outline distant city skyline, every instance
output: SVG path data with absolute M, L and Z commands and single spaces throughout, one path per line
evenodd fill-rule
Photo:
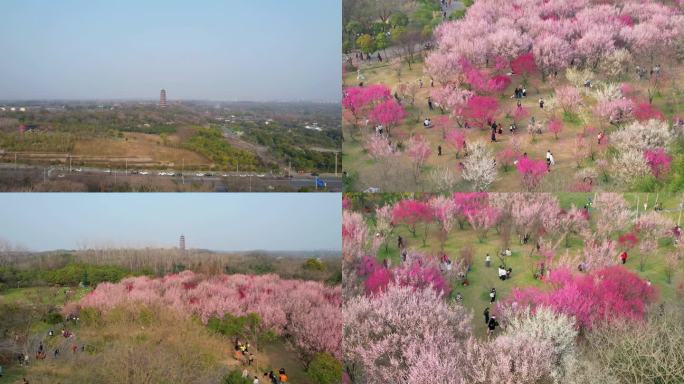
M 169 104 L 176 100 L 240 101 L 272 102 L 287 101 L 340 102 L 341 0 L 264 0 L 257 2 L 234 0 L 201 0 L 190 2 L 180 0 L 116 1 L 65 0 L 57 2 L 45 0 L 9 0 L 4 2 L 0 18 L 0 49 L 4 58 L 0 63 L 0 100 L 158 100 L 160 89 L 167 89 Z
M 149 247 L 175 248 L 180 246 L 179 236 L 183 235 L 183 244 L 188 248 L 197 248 L 221 251 L 245 251 L 254 250 L 277 251 L 341 251 L 341 195 L 334 193 L 231 193 L 227 194 L 183 193 L 2 193 L 0 198 L 0 241 L 35 251 L 108 247 L 138 248 Z

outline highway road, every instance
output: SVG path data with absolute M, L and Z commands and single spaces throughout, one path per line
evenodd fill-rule
M 18 174 L 38 171 L 42 174 L 44 181 L 50 180 L 69 179 L 73 177 L 104 177 L 116 180 L 117 177 L 161 178 L 174 180 L 183 183 L 211 183 L 216 186 L 216 192 L 228 192 L 232 190 L 249 190 L 254 186 L 255 191 L 262 190 L 268 191 L 279 186 L 286 185 L 295 190 L 302 188 L 307 188 L 313 191 L 317 190 L 314 176 L 297 174 L 290 177 L 266 173 L 240 172 L 211 172 L 187 171 L 182 173 L 177 171 L 142 170 L 129 170 L 86 167 L 72 167 L 70 171 L 68 167 L 60 166 L 43 166 L 9 163 L 0 163 L 0 172 Z M 320 178 L 325 181 L 327 185 L 324 191 L 333 192 L 341 192 L 343 187 L 341 176 L 324 175 Z

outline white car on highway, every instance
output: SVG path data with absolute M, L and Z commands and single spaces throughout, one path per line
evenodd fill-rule
M 142 175 L 147 175 L 150 173 L 147 171 L 140 171 L 139 174 Z
M 195 175 L 195 176 L 200 177 L 204 177 L 205 175 L 205 174 L 201 172 L 197 172 Z

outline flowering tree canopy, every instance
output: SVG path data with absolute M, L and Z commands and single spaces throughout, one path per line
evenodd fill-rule
M 167 306 L 188 314 L 195 314 L 205 323 L 212 317 L 222 318 L 226 314 L 242 316 L 252 313 L 258 314 L 264 327 L 280 335 L 290 335 L 300 350 L 311 356 L 317 352 L 328 352 L 340 358 L 341 354 L 342 323 L 341 308 L 341 291 L 339 287 L 328 287 L 319 282 L 282 279 L 276 275 L 219 275 L 209 277 L 186 271 L 179 274 L 170 275 L 157 279 L 145 277 L 132 277 L 124 279 L 119 283 L 102 283 L 78 302 L 81 307 L 108 311 L 115 307 L 129 303 Z
M 411 382 L 409 378 L 426 377 L 425 365 L 432 361 L 446 363 L 460 355 L 459 348 L 461 341 L 470 334 L 470 316 L 462 306 L 444 301 L 442 297 L 432 289 L 417 289 L 395 285 L 391 285 L 380 295 L 362 296 L 353 298 L 346 303 L 343 309 L 344 339 L 343 348 L 346 365 L 360 365 L 368 383 Z
M 521 174 L 523 186 L 529 191 L 536 189 L 539 185 L 544 177 L 548 172 L 547 165 L 544 160 L 534 160 L 524 156 L 518 158 L 517 167 L 518 172 Z
M 560 269 L 551 271 L 548 282 L 550 290 L 542 290 L 533 287 L 514 290 L 506 302 L 510 304 L 514 303 L 519 308 L 529 307 L 533 309 L 541 307 L 547 307 L 552 309 L 557 313 L 561 313 L 574 317 L 580 328 L 591 329 L 597 322 L 625 319 L 640 320 L 644 318 L 647 305 L 655 301 L 657 295 L 655 289 L 635 274 L 620 266 L 613 266 L 585 274 L 578 275 L 574 274 L 568 269 Z

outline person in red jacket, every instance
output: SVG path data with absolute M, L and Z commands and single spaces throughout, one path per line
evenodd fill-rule
M 628 256 L 626 251 L 623 251 L 619 256 L 622 262 L 622 264 L 626 264 L 626 263 Z

